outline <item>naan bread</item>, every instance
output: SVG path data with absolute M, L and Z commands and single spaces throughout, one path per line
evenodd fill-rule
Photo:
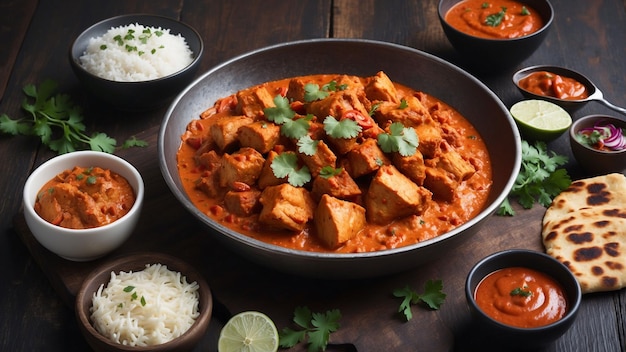
M 544 215 L 542 233 L 543 243 L 547 253 L 563 263 L 572 271 L 579 281 L 583 293 L 616 290 L 626 286 L 626 177 L 621 174 L 610 174 L 573 182 L 569 188 L 556 197 Z

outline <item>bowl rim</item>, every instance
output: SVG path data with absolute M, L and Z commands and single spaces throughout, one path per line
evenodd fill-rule
M 95 23 L 84 29 L 75 37 L 70 46 L 68 52 L 71 65 L 76 69 L 95 79 L 116 84 L 131 86 L 163 81 L 178 75 L 194 67 L 199 63 L 203 56 L 204 48 L 204 43 L 201 35 L 195 28 L 185 22 L 172 17 L 161 15 L 146 13 L 134 13 L 130 14 L 124 14 L 106 18 Z M 195 36 L 198 41 L 199 45 L 197 52 L 192 52 L 193 59 L 189 64 L 177 71 L 165 76 L 149 80 L 135 81 L 116 81 L 101 77 L 88 71 L 79 63 L 80 57 L 75 57 L 74 52 L 80 40 L 84 38 L 88 39 L 95 36 L 87 34 L 98 26 L 111 22 L 121 20 L 127 18 L 132 19 L 136 18 L 138 23 L 143 18 L 150 18 L 178 24 L 188 29 Z M 189 39 L 183 37 L 188 45 L 189 45 Z M 101 35 L 108 31 L 109 27 Z M 172 31 L 172 28 L 166 28 Z
M 570 143 L 577 145 L 586 150 L 593 152 L 597 154 L 608 156 L 613 155 L 618 155 L 626 153 L 626 149 L 611 151 L 602 150 L 596 149 L 584 144 L 580 143 L 576 137 L 577 132 L 580 130 L 581 125 L 585 124 L 589 121 L 601 121 L 608 120 L 612 122 L 615 121 L 620 124 L 622 129 L 626 128 L 626 121 L 623 120 L 608 114 L 589 114 L 581 117 L 575 120 L 570 127 L 569 131 Z
M 89 236 L 96 232 L 112 230 L 120 224 L 131 219 L 139 214 L 141 210 L 145 192 L 145 186 L 143 178 L 135 166 L 123 158 L 116 155 L 104 152 L 88 150 L 82 150 L 58 155 L 46 161 L 35 169 L 28 177 L 24 185 L 22 193 L 23 205 L 24 211 L 28 213 L 32 218 L 43 226 L 49 231 L 59 233 L 65 233 L 77 236 Z M 77 229 L 67 228 L 52 224 L 42 218 L 35 212 L 34 208 L 35 200 L 32 196 L 36 197 L 44 183 L 39 188 L 35 190 L 35 178 L 57 164 L 83 157 L 87 157 L 95 160 L 94 164 L 98 164 L 98 160 L 109 160 L 117 164 L 122 168 L 129 171 L 134 180 L 127 180 L 135 192 L 135 202 L 127 214 L 112 222 L 98 227 L 83 229 Z M 133 187 L 134 182 L 137 184 L 137 188 Z M 119 171 L 111 170 L 113 171 L 119 174 Z
M 447 0 L 439 0 L 437 10 L 440 21 L 447 29 L 464 38 L 473 40 L 498 43 L 505 42 L 516 42 L 540 35 L 549 28 L 550 28 L 554 19 L 554 8 L 549 0 L 544 0 L 549 10 L 549 15 L 547 19 L 542 16 L 542 18 L 545 22 L 543 26 L 536 31 L 520 37 L 510 38 L 488 38 L 471 35 L 457 29 L 448 23 L 445 18 L 448 11 L 453 7 L 464 0 L 454 0 L 455 2 L 450 8 L 444 12 L 443 9 L 443 3 Z
M 174 347 L 188 339 L 190 335 L 200 329 L 207 329 L 213 313 L 213 294 L 203 274 L 188 262 L 176 256 L 161 252 L 140 251 L 125 254 L 106 261 L 90 271 L 83 281 L 76 296 L 74 307 L 77 322 L 84 328 L 84 333 L 88 333 L 100 342 L 108 346 L 125 351 L 139 351 L 164 350 L 170 347 Z M 83 309 L 85 300 L 90 300 L 94 292 L 87 292 L 87 287 L 99 276 L 103 276 L 107 272 L 109 278 L 111 271 L 128 271 L 134 269 L 124 269 L 120 267 L 124 267 L 141 259 L 147 263 L 143 266 L 150 264 L 161 264 L 167 266 L 169 270 L 176 271 L 188 279 L 191 272 L 199 286 L 198 291 L 200 295 L 198 303 L 202 309 L 198 317 L 186 332 L 178 337 L 165 343 L 151 346 L 129 346 L 116 343 L 110 340 L 96 330 L 91 323 L 88 310 Z M 105 280 L 98 285 L 106 285 L 109 281 Z M 92 306 L 91 302 L 88 307 Z
M 374 260 L 400 253 L 405 253 L 423 247 L 439 245 L 476 224 L 494 213 L 507 196 L 515 181 L 518 172 L 521 167 L 521 137 L 513 120 L 507 108 L 493 91 L 473 75 L 453 64 L 429 53 L 413 48 L 393 43 L 367 39 L 341 38 L 315 38 L 285 42 L 264 47 L 241 54 L 214 66 L 199 76 L 174 98 L 164 116 L 158 136 L 158 150 L 159 164 L 163 178 L 174 195 L 185 208 L 199 220 L 206 216 L 188 198 L 187 194 L 179 194 L 174 191 L 178 188 L 166 165 L 164 145 L 165 135 L 165 127 L 176 107 L 186 94 L 214 72 L 245 58 L 289 46 L 330 43 L 347 43 L 364 44 L 382 47 L 387 47 L 409 52 L 425 57 L 431 61 L 444 65 L 462 74 L 476 85 L 482 87 L 486 93 L 492 97 L 505 113 L 515 136 L 514 142 L 518 151 L 512 172 L 504 186 L 504 191 L 494 201 L 475 216 L 463 224 L 441 235 L 415 244 L 389 249 L 377 251 L 356 253 L 331 253 L 315 252 L 291 249 L 261 241 L 245 235 L 234 236 L 230 234 L 231 230 L 219 223 L 209 218 L 214 229 L 238 242 L 243 242 L 249 247 L 259 250 L 270 250 L 281 255 L 296 256 L 306 259 L 322 259 L 328 261 L 340 261 L 357 258 Z
M 483 258 L 473 265 L 467 275 L 465 285 L 465 292 L 467 303 L 478 311 L 480 315 L 489 320 L 489 322 L 503 329 L 510 331 L 529 333 L 544 331 L 553 327 L 560 326 L 567 323 L 577 315 L 582 299 L 582 291 L 577 279 L 571 271 L 561 262 L 546 253 L 528 249 L 521 249 L 513 248 L 492 253 Z M 529 328 L 517 327 L 503 323 L 493 318 L 482 310 L 475 301 L 474 296 L 474 292 L 476 288 L 472 289 L 472 278 L 477 277 L 477 273 L 482 266 L 491 262 L 515 255 L 521 255 L 527 257 L 543 258 L 541 260 L 553 262 L 571 281 L 575 283 L 573 292 L 571 293 L 574 298 L 574 302 L 569 302 L 569 291 L 563 291 L 568 297 L 568 303 L 569 307 L 565 315 L 560 319 L 550 324 Z M 548 274 L 564 288 L 564 283 Z M 485 276 L 481 276 L 476 287 L 483 280 Z M 506 265 L 499 268 L 502 269 L 510 266 Z M 488 275 L 494 271 L 489 271 Z

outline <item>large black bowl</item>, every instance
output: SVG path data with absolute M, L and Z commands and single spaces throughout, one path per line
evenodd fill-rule
M 199 33 L 188 25 L 175 19 L 162 16 L 147 14 L 126 14 L 103 20 L 84 30 L 73 42 L 69 51 L 69 62 L 73 71 L 79 80 L 89 92 L 99 100 L 109 105 L 122 110 L 136 111 L 149 110 L 167 105 L 177 95 L 194 79 L 199 67 L 204 48 L 203 41 Z M 189 65 L 179 71 L 164 77 L 150 80 L 133 82 L 122 82 L 105 79 L 91 73 L 81 66 L 80 57 L 84 54 L 91 38 L 102 36 L 113 27 L 125 26 L 136 23 L 150 27 L 169 29 L 172 35 L 180 35 L 184 37 L 193 55 L 193 60 Z
M 388 43 L 364 40 L 338 39 L 316 39 L 281 44 L 262 49 L 237 57 L 214 68 L 202 75 L 177 97 L 166 112 L 158 138 L 158 151 L 161 170 L 166 182 L 182 205 L 207 227 L 208 234 L 219 238 L 226 244 L 248 258 L 261 264 L 300 275 L 330 278 L 358 278 L 378 276 L 412 268 L 432 259 L 448 254 L 459 244 L 469 240 L 504 200 L 513 184 L 521 163 L 521 139 L 514 122 L 498 97 L 479 81 L 464 71 L 436 57 L 411 48 Z M 477 216 L 461 226 L 436 238 L 406 247 L 368 253 L 321 253 L 293 250 L 264 243 L 233 231 L 212 220 L 193 205 L 182 187 L 176 164 L 176 155 L 181 143 L 181 137 L 188 123 L 218 99 L 250 86 L 273 80 L 308 74 L 337 73 L 365 76 L 370 76 L 381 70 L 385 71 L 392 80 L 435 96 L 452 105 L 474 125 L 487 143 L 493 166 L 494 181 L 486 208 Z

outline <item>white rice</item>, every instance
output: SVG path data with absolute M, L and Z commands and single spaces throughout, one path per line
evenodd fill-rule
M 80 58 L 81 66 L 91 73 L 103 78 L 114 81 L 131 82 L 151 80 L 167 76 L 181 70 L 193 61 L 192 52 L 183 36 L 170 34 L 170 30 L 158 27 L 149 27 L 138 24 L 132 24 L 126 26 L 114 27 L 110 29 L 102 36 L 90 39 L 86 50 Z M 127 35 L 132 34 L 132 38 Z
M 114 342 L 129 346 L 151 346 L 168 342 L 183 334 L 192 326 L 199 314 L 199 286 L 196 282 L 188 283 L 185 277 L 178 272 L 171 271 L 164 264 L 147 265 L 145 270 L 134 272 L 120 272 L 118 276 L 113 271 L 108 286 L 101 285 L 97 292 L 92 296 L 91 319 L 97 331 Z

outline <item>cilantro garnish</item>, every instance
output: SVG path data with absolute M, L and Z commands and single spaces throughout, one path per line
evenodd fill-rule
M 567 157 L 554 152 L 548 153 L 546 142 L 538 141 L 531 145 L 526 141 L 522 141 L 522 159 L 520 171 L 508 196 L 497 211 L 497 215 L 507 215 L 511 216 L 515 214 L 510 203 L 509 198 L 514 197 L 518 198 L 518 203 L 526 209 L 530 209 L 537 202 L 547 208 L 551 203 L 553 198 L 570 186 L 571 180 L 566 170 L 558 167 L 567 163 Z
M 293 153 L 286 152 L 278 155 L 272 160 L 271 167 L 274 174 L 277 178 L 281 178 L 288 177 L 288 183 L 295 187 L 299 187 L 302 186 L 311 180 L 311 175 L 307 166 L 305 165 L 298 169 L 298 157 Z
M 401 98 L 401 102 L 398 108 L 399 109 L 404 109 L 408 107 L 408 105 L 407 101 L 403 98 L 402 100 Z
M 22 104 L 22 109 L 30 114 L 31 119 L 12 119 L 6 114 L 0 115 L 0 131 L 7 134 L 16 135 L 33 135 L 39 137 L 42 143 L 59 154 L 64 154 L 88 145 L 91 150 L 114 153 L 117 141 L 103 133 L 93 133 L 90 137 L 86 132 L 86 127 L 83 123 L 83 118 L 81 108 L 72 102 L 69 95 L 56 93 L 57 83 L 52 80 L 45 80 L 37 87 L 31 84 L 24 87 L 23 91 L 27 97 Z M 146 142 L 135 139 L 129 142 L 128 146 L 146 146 Z
M 377 136 L 378 143 L 382 150 L 387 153 L 398 152 L 403 156 L 410 156 L 415 154 L 419 141 L 418 135 L 412 127 L 406 128 L 402 123 L 394 122 L 389 126 L 389 133 L 382 133 Z
M 320 88 L 317 84 L 311 83 L 307 83 L 304 87 L 305 92 L 304 97 L 305 102 L 312 102 L 317 100 L 321 100 L 325 98 L 330 94 L 327 90 L 320 89 Z
M 518 287 L 512 290 L 510 293 L 511 296 L 517 296 L 528 297 L 532 296 L 533 293 L 529 290 L 527 286 L 522 287 Z
M 485 23 L 489 26 L 495 27 L 500 25 L 505 16 L 506 11 L 507 9 L 506 7 L 502 7 L 500 12 L 493 14 L 489 15 L 485 20 Z
M 343 119 L 339 121 L 331 116 L 327 116 L 323 123 L 325 132 L 333 138 L 343 138 L 347 139 L 356 137 L 362 130 L 361 125 L 360 127 L 356 121 L 349 119 Z
M 332 177 L 340 174 L 343 170 L 343 168 L 335 168 L 329 165 L 322 167 L 318 176 L 328 179 Z
M 425 285 L 425 290 L 423 294 L 419 294 L 410 289 L 408 285 L 401 289 L 397 289 L 392 292 L 395 297 L 403 298 L 403 300 L 399 307 L 398 312 L 402 312 L 407 321 L 412 319 L 411 305 L 420 303 L 420 302 L 425 304 L 432 309 L 436 310 L 440 308 L 446 298 L 446 294 L 442 292 L 443 286 L 442 280 L 428 280 Z
M 521 11 L 521 15 L 528 16 L 526 15 L 530 15 L 530 12 L 526 6 L 523 6 Z
M 268 120 L 274 122 L 279 125 L 282 125 L 285 121 L 292 120 L 296 113 L 291 108 L 288 99 L 280 95 L 276 95 L 273 100 L 275 107 L 270 107 L 263 110 L 265 115 Z
M 340 327 L 341 312 L 337 309 L 326 311 L 326 313 L 312 313 L 308 307 L 297 307 L 294 312 L 294 316 L 293 321 L 302 329 L 296 330 L 286 327 L 279 332 L 279 345 L 284 348 L 289 348 L 293 347 L 299 343 L 304 342 L 308 338 L 308 350 L 309 352 L 326 350 L 327 345 L 330 338 L 330 334 L 338 330 Z
M 308 135 L 307 135 L 298 139 L 297 143 L 298 149 L 299 152 L 309 156 L 311 156 L 315 155 L 319 142 L 318 140 L 314 140 Z

